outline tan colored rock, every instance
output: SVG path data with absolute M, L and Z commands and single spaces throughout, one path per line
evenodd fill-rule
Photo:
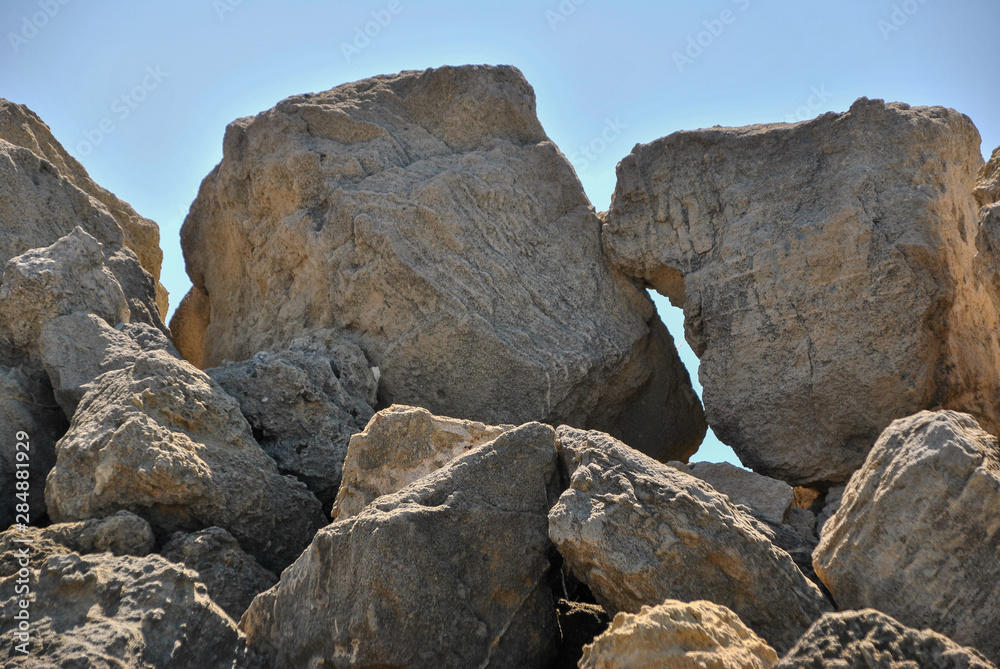
M 478 422 L 435 416 L 425 409 L 401 405 L 394 405 L 375 414 L 363 431 L 352 436 L 344 465 L 344 476 L 333 510 L 334 520 L 342 520 L 356 515 L 378 497 L 398 491 L 418 479 L 438 469 L 451 460 L 492 440 L 513 426 L 488 426 Z
M 1000 200 L 1000 146 L 993 150 L 990 160 L 980 168 L 973 193 L 977 203 L 982 208 Z
M 638 614 L 620 613 L 616 615 L 609 629 L 584 650 L 584 655 L 579 665 L 581 669 L 644 669 L 652 667 L 669 667 L 673 669 L 769 669 L 779 660 L 776 651 L 741 622 L 738 616 L 727 608 L 708 601 L 685 602 L 668 600 L 654 607 L 644 606 Z
M 163 254 L 159 245 L 159 229 L 156 223 L 137 214 L 130 206 L 94 182 L 80 163 L 67 153 L 60 143 L 55 139 L 47 125 L 33 112 L 25 106 L 0 98 L 0 139 L 28 150 L 51 164 L 59 175 L 102 205 L 122 230 L 122 243 L 134 252 L 143 269 L 150 274 L 154 281 L 155 301 L 158 307 L 158 318 L 165 318 L 168 307 L 168 292 L 159 282 Z M 10 255 L 16 255 L 30 248 L 48 245 L 55 241 L 55 237 L 25 247 Z M 56 237 L 66 234 L 67 230 Z
M 972 648 L 960 646 L 953 641 L 928 629 L 917 630 L 906 627 L 891 617 L 872 609 L 825 614 L 813 625 L 791 651 L 775 666 L 779 669 L 824 669 L 828 667 L 847 669 L 995 669 L 995 665 Z
M 779 523 L 784 521 L 794 500 L 793 488 L 785 482 L 770 478 L 728 463 L 697 462 L 686 465 L 686 472 L 708 483 L 718 491 L 728 496 L 733 503 L 751 507 L 774 522 Z M 670 463 L 673 467 L 683 463 Z
M 553 429 L 533 422 L 508 431 L 393 494 L 381 496 L 357 515 L 322 528 L 300 558 L 283 572 L 278 586 L 256 597 L 239 624 L 251 644 L 279 667 L 426 667 L 463 669 L 469 667 L 546 667 L 554 657 L 559 642 L 554 603 L 549 586 L 550 550 L 545 515 L 559 485 Z
M 732 609 L 744 622 L 780 652 L 789 649 L 813 621 L 831 608 L 816 585 L 807 580 L 787 552 L 776 547 L 758 528 L 755 521 L 705 482 L 647 457 L 600 432 L 586 432 L 563 426 L 558 431 L 561 462 L 570 479 L 570 486 L 549 513 L 549 535 L 573 574 L 589 586 L 597 600 L 611 613 L 623 611 L 633 613 L 671 598 L 686 601 L 706 599 Z
M 255 117 L 235 120 L 227 129 L 222 161 L 205 179 L 182 229 L 182 244 L 193 290 L 171 323 L 182 355 L 206 368 L 283 347 L 311 329 L 330 328 L 350 333 L 381 372 L 380 395 L 383 402 L 422 406 L 437 414 L 501 424 L 535 420 L 603 429 L 656 457 L 686 459 L 701 441 L 705 429 L 701 409 L 671 340 L 648 297 L 604 260 L 599 221 L 568 161 L 546 136 L 536 116 L 534 92 L 517 69 L 507 66 L 464 66 L 375 77 L 316 94 L 293 96 Z
M 970 196 L 981 161 L 979 134 L 966 116 L 942 107 L 917 107 L 862 98 L 843 114 L 829 113 L 807 122 L 679 132 L 634 149 L 618 166 L 618 181 L 602 236 L 616 265 L 684 307 L 686 339 L 699 356 L 706 416 L 715 433 L 753 470 L 796 485 L 842 483 L 858 468 L 881 431 L 893 420 L 938 405 L 974 413 L 996 429 L 1000 407 L 1000 317 L 973 272 L 976 207 Z
M 825 524 L 814 558 L 815 569 L 841 609 L 876 608 L 914 629 L 930 628 L 961 644 L 975 647 L 994 662 L 1000 661 L 1000 484 L 1000 451 L 996 438 L 984 432 L 970 415 L 948 411 L 924 412 L 893 422 L 876 443 L 862 468 L 850 480 L 837 513 Z
M 45 497 L 52 520 L 60 522 L 104 516 L 124 508 L 148 520 L 159 537 L 216 526 L 226 529 L 264 566 L 276 572 L 291 563 L 325 522 L 319 501 L 293 478 L 280 475 L 274 462 L 256 444 L 235 400 L 229 397 L 201 371 L 163 351 L 141 352 L 130 367 L 101 374 L 79 405 L 67 434 L 57 444 L 57 462 L 46 483 Z

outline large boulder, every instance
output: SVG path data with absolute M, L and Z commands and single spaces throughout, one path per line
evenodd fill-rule
M 777 547 L 755 527 L 751 519 L 710 486 L 696 478 L 648 458 L 606 434 L 559 427 L 558 440 L 563 466 L 570 476 L 570 485 L 549 513 L 549 534 L 572 573 L 591 588 L 598 601 L 610 612 L 638 613 L 644 605 L 654 606 L 668 598 L 689 601 L 704 599 L 726 606 L 780 652 L 789 649 L 812 622 L 830 608 L 817 586 L 806 579 L 788 554 Z
M 995 665 L 972 648 L 962 647 L 950 639 L 929 629 L 919 630 L 909 628 L 874 609 L 824 614 L 807 632 L 787 655 L 776 665 L 776 669 L 825 669 L 832 666 L 841 669 L 996 669 Z
M 45 496 L 51 518 L 58 522 L 104 516 L 124 508 L 148 520 L 161 540 L 177 531 L 195 531 L 216 525 L 229 531 L 252 556 L 274 572 L 291 563 L 325 522 L 320 503 L 299 481 L 279 474 L 276 464 L 257 445 L 236 401 L 228 396 L 201 371 L 163 351 L 143 351 L 128 368 L 106 372 L 98 378 L 79 405 L 66 435 L 57 443 L 57 462 L 47 480 Z
M 706 601 L 683 602 L 668 600 L 654 607 L 644 606 L 638 614 L 618 613 L 608 630 L 584 648 L 580 669 L 645 669 L 653 667 L 669 667 L 673 669 L 769 669 L 779 660 L 776 651 L 744 624 L 737 615 L 725 607 Z
M 426 409 L 401 405 L 394 405 L 377 413 L 361 432 L 352 436 L 344 465 L 344 476 L 333 510 L 334 519 L 342 520 L 355 515 L 380 496 L 398 491 L 418 479 L 438 469 L 451 460 L 496 438 L 513 426 L 490 426 L 474 421 L 435 416 Z
M 1000 428 L 1000 343 L 994 335 L 1000 326 L 997 312 L 974 273 L 976 207 L 971 195 L 981 161 L 979 134 L 967 116 L 942 107 L 916 107 L 861 98 L 845 113 L 829 113 L 807 122 L 679 132 L 636 148 L 618 165 L 618 182 L 602 233 L 611 257 L 626 273 L 656 288 L 684 309 L 686 338 L 701 360 L 699 372 L 708 423 L 752 470 L 798 485 L 845 482 L 860 465 L 879 434 L 892 420 L 938 406 L 972 412 Z
M 826 524 L 813 558 L 816 570 L 841 609 L 876 608 L 912 628 L 930 628 L 962 644 L 975 647 L 996 663 L 1000 663 L 1000 482 L 1000 450 L 996 438 L 983 431 L 971 416 L 949 411 L 924 412 L 896 421 L 883 433 L 861 469 L 850 480 L 838 510 Z
M 17 155 L 0 172 L 0 183 L 15 184 L 15 175 L 21 177 L 19 188 L 3 188 L 8 198 L 0 198 L 0 228 L 0 263 L 31 248 L 47 246 L 79 224 L 72 219 L 78 216 L 85 229 L 103 242 L 116 241 L 132 252 L 153 283 L 153 301 L 156 319 L 166 316 L 168 295 L 159 280 L 163 254 L 159 246 L 159 229 L 156 223 L 137 214 L 130 206 L 94 182 L 80 163 L 67 153 L 44 122 L 27 107 L 0 98 L 0 139 L 14 146 L 0 145 L 0 154 Z M 83 220 L 97 221 L 98 231 L 89 227 Z M 21 147 L 34 155 L 33 159 L 12 147 Z M 98 230 L 107 230 L 109 237 L 103 237 Z M 73 224 L 65 227 L 67 220 Z
M 194 667 L 209 669 L 232 669 L 251 666 L 252 658 L 233 620 L 209 598 L 196 574 L 155 555 L 139 557 L 105 554 L 81 556 L 73 553 L 48 556 L 39 568 L 29 568 L 0 580 L 0 631 L 5 641 L 0 647 L 0 659 L 7 668 L 54 669 L 64 667 L 86 667 L 96 669 L 183 669 Z M 19 612 L 28 611 L 27 632 L 20 625 Z M 28 592 L 14 590 L 19 580 Z
M 243 362 L 228 363 L 206 370 L 207 374 L 238 402 L 260 445 L 276 462 L 282 473 L 291 474 L 306 484 L 329 514 L 341 482 L 342 471 L 351 435 L 362 430 L 373 414 L 376 402 L 377 380 L 361 349 L 351 342 L 342 340 L 329 331 L 319 331 L 310 336 L 293 341 L 288 349 L 277 352 L 262 352 Z
M 496 424 L 538 421 L 604 429 L 657 458 L 687 459 L 706 432 L 702 410 L 675 349 L 648 296 L 606 263 L 600 240 L 600 222 L 568 161 L 546 136 L 536 116 L 534 92 L 515 67 L 464 66 L 375 77 L 319 93 L 291 97 L 257 116 L 235 120 L 227 129 L 222 162 L 206 177 L 182 229 L 182 245 L 193 288 L 171 322 L 181 354 L 201 368 L 284 347 L 310 329 L 332 328 L 351 334 L 381 372 L 380 400 L 426 407 L 434 413 Z
M 533 422 L 503 434 L 393 494 L 380 497 L 360 513 L 322 529 L 299 559 L 282 573 L 278 586 L 258 596 L 239 624 L 252 646 L 271 656 L 275 666 L 374 667 L 544 667 L 552 660 L 558 644 L 555 607 L 548 582 L 550 544 L 547 534 L 546 515 L 558 481 L 553 429 Z

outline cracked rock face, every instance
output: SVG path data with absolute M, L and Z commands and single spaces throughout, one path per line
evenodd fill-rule
M 532 422 L 512 430 L 459 457 L 395 493 L 380 497 L 358 514 L 323 528 L 298 560 L 282 573 L 278 586 L 258 596 L 240 622 L 251 646 L 270 656 L 276 666 L 373 667 L 542 667 L 552 660 L 558 645 L 555 605 L 548 585 L 549 551 L 546 516 L 558 480 L 553 428 Z
M 249 358 L 259 351 L 280 349 L 310 329 L 332 328 L 350 333 L 381 372 L 380 401 L 426 407 L 436 414 L 500 424 L 535 420 L 603 429 L 659 459 L 686 459 L 702 440 L 705 428 L 700 404 L 650 299 L 604 259 L 599 221 L 568 161 L 546 136 L 536 116 L 534 93 L 519 71 L 512 67 L 464 66 L 375 77 L 320 93 L 290 97 L 267 112 L 229 124 L 222 163 L 205 179 L 181 231 L 185 260 L 194 286 L 171 323 L 181 354 L 201 368 Z
M 981 161 L 979 134 L 966 116 L 941 107 L 916 107 L 861 98 L 844 114 L 827 114 L 808 122 L 680 132 L 636 148 L 618 165 L 618 181 L 603 233 L 614 262 L 629 275 L 643 280 L 684 308 L 686 338 L 701 359 L 700 375 L 707 418 L 715 433 L 753 470 L 796 485 L 845 482 L 860 465 L 881 431 L 893 420 L 937 405 L 972 412 L 996 428 L 1000 401 L 1000 345 L 994 335 L 1000 328 L 996 310 L 972 271 L 976 232 L 976 206 L 971 196 Z
M 973 646 L 996 663 L 1000 661 L 1000 463 L 1000 448 L 995 437 L 983 431 L 971 416 L 950 411 L 924 412 L 890 424 L 844 492 L 840 507 L 823 528 L 819 546 L 814 553 L 815 570 L 841 608 L 877 608 L 910 627 L 933 629 L 961 644 Z

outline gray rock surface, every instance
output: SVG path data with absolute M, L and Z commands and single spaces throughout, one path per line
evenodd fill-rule
M 217 526 L 189 534 L 177 532 L 160 552 L 163 557 L 174 562 L 182 563 L 199 574 L 199 581 L 204 583 L 212 600 L 235 620 L 239 620 L 256 595 L 274 586 L 278 579 L 273 573 L 263 568 L 251 557 L 244 552 L 235 538 L 227 531 Z
M 51 518 L 58 522 L 103 516 L 125 508 L 147 519 L 161 539 L 177 531 L 195 531 L 213 526 L 223 527 L 235 536 L 243 548 L 270 570 L 280 570 L 294 560 L 325 521 L 318 500 L 293 478 L 280 475 L 274 462 L 256 444 L 235 400 L 229 397 L 202 372 L 162 350 L 139 353 L 131 367 L 102 374 L 81 401 L 68 432 L 57 445 L 57 462 L 49 476 L 44 493 Z
M 880 437 L 863 466 L 850 480 L 838 511 L 825 525 L 814 558 L 815 569 L 841 609 L 876 608 L 910 627 L 932 629 L 964 645 L 974 646 L 995 663 L 1000 662 L 1000 451 L 996 438 L 982 430 L 971 416 L 951 411 L 923 412 L 893 422 Z
M 401 405 L 394 405 L 377 413 L 361 432 L 351 437 L 344 469 L 344 478 L 333 509 L 333 517 L 339 521 L 355 515 L 378 497 L 395 492 L 424 476 L 438 469 L 449 461 L 494 439 L 513 426 L 489 426 L 473 421 L 434 416 L 426 409 Z
M 536 420 L 605 430 L 657 458 L 687 459 L 706 432 L 702 411 L 672 342 L 647 295 L 606 262 L 600 239 L 600 222 L 569 163 L 545 134 L 536 116 L 534 93 L 517 68 L 466 65 L 380 76 L 319 93 L 295 96 L 258 115 L 233 121 L 227 129 L 222 162 L 206 177 L 182 229 L 182 247 L 194 287 L 171 322 L 180 351 L 199 368 L 249 358 L 261 350 L 278 350 L 311 329 L 332 328 L 350 333 L 381 373 L 381 402 L 424 406 L 435 414 L 499 424 Z
M 239 403 L 241 411 L 251 426 L 260 445 L 277 463 L 281 473 L 290 474 L 305 483 L 321 502 L 326 513 L 330 512 L 341 481 L 343 467 L 351 435 L 362 430 L 373 414 L 376 402 L 377 382 L 361 348 L 329 331 L 319 331 L 310 336 L 293 341 L 289 348 L 279 352 L 262 352 L 243 362 L 228 363 L 205 372 Z
M 946 637 L 928 629 L 918 630 L 906 627 L 891 617 L 872 609 L 826 614 L 815 623 L 789 653 L 775 667 L 779 669 L 825 669 L 830 666 L 845 669 L 996 669 L 995 665 L 972 648 L 962 647 Z
M 278 586 L 258 596 L 239 624 L 251 645 L 271 655 L 276 666 L 300 667 L 411 666 L 442 667 L 544 667 L 553 658 L 559 641 L 554 604 L 547 577 L 550 566 L 546 514 L 558 480 L 553 429 L 533 422 L 503 434 L 393 494 L 380 497 L 359 514 L 322 529 L 299 559 L 282 573 Z
M 734 504 L 741 504 L 751 507 L 774 522 L 780 523 L 784 521 L 794 500 L 793 488 L 786 483 L 736 466 L 727 462 L 714 463 L 710 462 L 701 462 L 686 464 L 675 461 L 669 464 L 708 483 L 719 492 L 727 495 Z
M 32 595 L 26 600 L 14 592 L 18 574 L 0 580 L 0 633 L 6 641 L 0 647 L 0 659 L 4 667 L 49 668 L 82 667 L 97 669 L 183 669 L 194 667 L 209 669 L 229 669 L 253 666 L 244 641 L 233 620 L 209 598 L 196 574 L 155 555 L 138 557 L 104 554 L 82 556 L 74 553 L 47 557 L 39 569 L 31 569 L 26 581 Z M 20 601 L 27 601 L 30 614 L 30 639 L 27 656 L 15 650 L 16 612 L 21 610 Z
M 570 476 L 570 486 L 549 513 L 549 535 L 575 576 L 588 585 L 599 602 L 610 612 L 638 613 L 643 605 L 653 606 L 669 598 L 690 601 L 704 599 L 728 607 L 780 652 L 789 649 L 814 620 L 830 608 L 819 589 L 805 578 L 789 556 L 759 531 L 751 518 L 703 481 L 653 460 L 602 433 L 563 427 L 557 431 L 562 465 Z
M 686 339 L 699 356 L 706 416 L 715 433 L 753 470 L 796 485 L 844 483 L 861 464 L 878 435 L 894 419 L 937 406 L 972 412 L 996 429 L 1000 408 L 1000 318 L 974 273 L 976 207 L 971 195 L 982 160 L 979 135 L 968 117 L 943 107 L 916 107 L 861 98 L 842 114 L 829 113 L 807 122 L 679 132 L 634 149 L 618 166 L 618 180 L 602 236 L 614 262 L 628 274 L 651 285 L 684 309 Z
M 1000 146 L 993 150 L 990 160 L 979 169 L 973 193 L 977 203 L 982 208 L 1000 200 Z

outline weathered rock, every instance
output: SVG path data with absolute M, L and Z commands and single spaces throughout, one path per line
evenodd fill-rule
M 791 527 L 802 536 L 810 539 L 817 540 L 818 536 L 816 518 L 815 514 L 807 509 L 798 508 L 793 506 L 790 510 L 785 523 Z
M 833 486 L 827 490 L 823 498 L 823 505 L 821 510 L 816 519 L 816 533 L 817 537 L 821 535 L 825 525 L 834 515 L 840 508 L 846 487 L 844 486 Z
M 235 538 L 227 531 L 216 526 L 193 534 L 176 533 L 162 549 L 161 554 L 166 559 L 181 563 L 199 573 L 199 581 L 204 583 L 212 600 L 235 620 L 239 620 L 255 596 L 275 585 L 278 579 L 273 573 L 263 568 L 251 557 L 244 552 Z
M 295 340 L 289 349 L 276 353 L 261 352 L 249 360 L 206 370 L 207 374 L 238 402 L 260 445 L 277 463 L 282 473 L 291 474 L 306 484 L 322 503 L 326 513 L 330 512 L 341 481 L 342 471 L 351 435 L 362 430 L 375 411 L 377 382 L 363 352 L 355 344 L 339 339 L 330 331 L 321 331 L 310 337 Z
M 553 429 L 533 422 L 503 434 L 393 494 L 381 496 L 357 515 L 322 529 L 302 556 L 283 573 L 278 586 L 258 596 L 239 624 L 251 645 L 273 656 L 276 666 L 316 666 L 543 667 L 553 658 L 558 640 L 555 609 L 547 578 L 549 567 L 546 514 L 558 480 Z
M 736 505 L 744 514 L 758 532 L 764 536 L 778 548 L 786 552 L 792 559 L 803 575 L 822 590 L 824 586 L 814 570 L 812 563 L 812 555 L 818 543 L 815 533 L 811 531 L 804 532 L 791 525 L 777 522 L 765 515 L 761 514 L 751 507 L 743 505 Z
M 584 649 L 580 669 L 643 669 L 651 667 L 669 667 L 673 669 L 770 669 L 778 660 L 777 653 L 741 621 L 731 610 L 708 601 L 683 602 L 668 600 L 654 607 L 643 606 L 639 614 L 621 613 L 616 615 L 609 629 Z
M 55 463 L 55 443 L 65 432 L 68 426 L 66 419 L 54 398 L 44 370 L 31 366 L 6 367 L 0 364 L 0 427 L 4 432 L 0 437 L 0 510 L 0 529 L 5 529 L 13 523 L 36 524 L 48 514 L 43 494 L 47 475 Z M 27 518 L 16 516 L 25 512 L 23 504 L 27 504 Z M 18 481 L 27 481 L 27 491 L 23 484 L 18 487 Z M 28 474 L 18 474 L 19 470 Z
M 775 667 L 779 669 L 823 669 L 830 667 L 851 669 L 995 669 L 995 665 L 971 648 L 960 646 L 953 641 L 928 629 L 920 631 L 906 627 L 894 619 L 875 610 L 869 610 L 827 613 L 815 623 L 789 653 Z
M 182 354 L 203 368 L 250 357 L 259 351 L 280 349 L 311 328 L 332 328 L 350 333 L 381 372 L 381 401 L 422 406 L 437 414 L 501 424 L 536 420 L 604 429 L 657 458 L 687 459 L 705 432 L 702 411 L 674 347 L 648 296 L 606 263 L 600 241 L 600 224 L 570 164 L 545 134 L 536 116 L 534 92 L 514 67 L 465 66 L 375 77 L 321 93 L 291 97 L 255 117 L 239 119 L 228 126 L 221 162 L 205 180 L 182 229 L 182 247 L 194 288 L 171 323 Z
M 338 521 L 356 515 L 377 497 L 395 492 L 424 476 L 438 469 L 449 461 L 494 439 L 513 426 L 489 426 L 472 421 L 435 416 L 424 408 L 394 405 L 377 413 L 361 432 L 351 437 L 344 469 L 343 481 L 333 509 L 333 517 Z
M 130 206 L 94 182 L 80 163 L 70 156 L 54 137 L 46 124 L 33 112 L 25 106 L 0 98 L 0 139 L 34 153 L 35 159 L 24 163 L 11 161 L 30 176 L 32 168 L 45 173 L 43 180 L 54 181 L 54 177 L 62 178 L 94 200 L 102 206 L 90 203 L 80 208 L 96 217 L 98 209 L 104 209 L 121 230 L 115 236 L 134 253 L 143 270 L 149 274 L 154 283 L 155 298 L 153 304 L 158 306 L 156 317 L 161 319 L 167 312 L 168 293 L 158 282 L 163 255 L 159 245 L 159 230 L 156 223 L 137 214 Z M 30 234 L 35 237 L 30 244 L 3 255 L 8 250 L 0 240 L 0 260 L 4 261 L 29 249 L 48 245 L 69 232 L 77 223 L 67 228 L 57 229 L 57 234 L 44 235 L 64 217 L 63 211 L 48 198 L 37 197 L 37 202 L 44 215 L 19 222 L 18 234 L 31 227 Z M 0 204 L 0 218 L 7 228 L 7 214 L 24 214 L 17 209 L 5 210 Z M 85 229 L 103 242 L 102 236 L 84 224 Z M 63 197 L 70 197 L 68 188 L 59 188 Z M 64 218 L 71 218 L 78 210 L 68 211 Z M 35 188 L 42 189 L 41 184 L 33 183 Z M 6 149 L 0 144 L 0 154 Z
M 977 203 L 982 208 L 1000 200 L 1000 147 L 996 147 L 993 152 L 989 161 L 981 167 L 978 173 L 973 193 Z
M 325 520 L 318 500 L 293 478 L 280 475 L 274 462 L 256 444 L 237 404 L 202 372 L 163 351 L 143 351 L 129 368 L 107 372 L 97 379 L 78 407 L 69 430 L 57 445 L 57 462 L 47 480 L 45 495 L 51 518 L 58 522 L 106 515 L 125 508 L 147 519 L 161 539 L 177 531 L 195 531 L 216 525 L 230 531 L 246 551 L 271 570 L 279 570 L 296 558 Z
M 235 624 L 208 596 L 196 573 L 151 554 L 143 558 L 105 554 L 82 556 L 73 553 L 48 557 L 39 569 L 31 569 L 27 581 L 30 598 L 15 594 L 16 574 L 0 580 L 0 592 L 4 593 L 0 613 L 0 633 L 6 641 L 0 648 L 0 655 L 5 667 L 92 667 L 96 669 L 161 669 L 197 667 L 226 669 L 248 666 L 252 659 Z M 30 638 L 25 655 L 16 651 L 18 622 L 14 617 L 26 600 L 30 614 Z
M 807 122 L 679 132 L 633 150 L 618 166 L 618 183 L 604 227 L 604 240 L 614 261 L 629 275 L 643 280 L 684 308 L 686 338 L 699 357 L 706 416 L 715 433 L 753 470 L 797 485 L 845 482 L 860 465 L 881 431 L 894 419 L 937 406 L 974 412 L 996 428 L 1000 403 L 1000 318 L 973 272 L 976 207 L 970 195 L 981 160 L 979 134 L 966 116 L 941 107 L 916 107 L 861 98 L 844 114 L 829 113 Z
M 994 662 L 1000 661 L 1000 452 L 996 438 L 983 431 L 971 416 L 950 411 L 924 412 L 894 422 L 879 439 L 862 467 L 850 480 L 838 511 L 825 525 L 814 558 L 814 567 L 841 609 L 877 608 L 913 628 L 930 628 L 962 644 L 976 647 Z
M 609 616 L 600 605 L 559 599 L 556 604 L 559 628 L 560 648 L 558 657 L 549 667 L 549 669 L 577 669 L 585 646 L 589 644 L 607 629 L 611 621 Z
M 109 517 L 78 522 L 56 524 L 45 527 L 12 527 L 0 534 L 0 578 L 17 573 L 21 566 L 20 559 L 26 557 L 32 569 L 39 569 L 47 557 L 58 554 L 78 553 L 85 554 L 110 552 L 115 555 L 130 555 L 142 557 L 152 552 L 155 546 L 155 538 L 151 528 L 145 520 L 127 511 L 121 511 Z
M 794 500 L 793 488 L 785 482 L 770 478 L 725 462 L 716 463 L 702 462 L 687 464 L 676 462 L 669 464 L 708 483 L 719 492 L 727 495 L 734 504 L 741 504 L 751 507 L 774 522 L 780 523 L 784 521 Z
M 728 607 L 779 651 L 788 650 L 815 619 L 830 608 L 818 588 L 805 578 L 789 556 L 755 528 L 755 522 L 709 485 L 689 475 L 647 457 L 604 434 L 559 427 L 558 436 L 562 465 L 570 475 L 570 486 L 550 512 L 548 533 L 572 572 L 589 586 L 596 598 L 609 612 L 639 612 L 643 605 L 654 605 L 668 598 L 687 601 L 706 599 Z

